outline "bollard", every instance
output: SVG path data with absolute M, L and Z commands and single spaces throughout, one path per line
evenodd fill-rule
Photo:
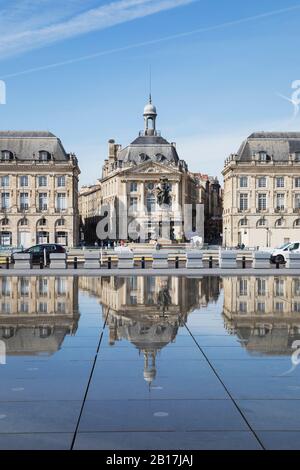
M 111 258 L 109 255 L 108 260 L 108 269 L 111 269 Z
M 242 258 L 242 268 L 245 269 L 246 267 L 246 258 L 244 255 Z
M 6 269 L 9 269 L 9 263 L 10 265 L 9 261 L 9 257 L 6 257 Z
M 41 255 L 40 258 L 40 264 L 39 262 L 40 266 L 40 269 L 43 269 L 44 267 L 44 262 L 43 255 Z
M 179 258 L 180 257 L 176 256 L 175 261 L 175 268 L 178 269 L 179 267 Z
M 141 268 L 144 269 L 145 269 L 145 259 L 144 255 L 141 259 Z
M 276 261 L 276 269 L 279 269 L 280 268 L 280 264 L 279 261 Z
M 209 256 L 209 268 L 212 268 L 213 266 L 213 257 L 211 256 Z
M 77 269 L 78 267 L 78 260 L 76 256 L 74 258 L 74 269 Z

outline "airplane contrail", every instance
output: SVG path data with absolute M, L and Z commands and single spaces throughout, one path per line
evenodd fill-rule
M 284 13 L 300 9 L 300 5 L 293 5 L 295 6 L 270 11 L 263 13 L 238 19 L 207 27 L 204 27 L 176 34 L 137 43 L 117 48 L 107 50 L 63 61 L 40 66 L 9 74 L 7 74 L 1 77 L 2 79 L 6 79 L 20 76 L 32 73 L 46 70 L 79 62 L 93 59 L 99 57 L 143 47 L 146 46 L 170 41 L 206 32 L 208 32 L 236 25 L 261 19 L 278 15 Z

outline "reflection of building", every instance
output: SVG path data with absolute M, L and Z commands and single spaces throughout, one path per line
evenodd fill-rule
M 289 354 L 293 352 L 292 345 L 293 341 L 300 338 L 300 278 L 267 276 L 269 277 L 229 277 L 223 278 L 224 292 L 224 313 L 226 327 L 232 334 L 236 334 L 247 349 L 252 352 L 268 354 Z
M 0 339 L 5 341 L 7 354 L 38 354 L 43 352 L 51 354 L 59 349 L 66 335 L 76 333 L 79 316 L 78 307 L 78 281 L 76 277 L 19 277 L 13 276 L 11 277 L 0 277 Z
M 295 132 L 285 133 L 262 133 L 253 133 L 242 144 L 237 154 L 231 156 L 226 160 L 223 172 L 224 180 L 223 243 L 228 246 L 236 246 L 239 242 L 248 246 L 277 246 L 285 242 L 299 239 L 300 219 L 300 133 Z
M 94 278 L 90 277 L 80 278 L 79 283 L 81 289 L 87 291 L 94 296 L 98 296 L 103 308 L 103 315 L 107 320 L 108 325 L 110 346 L 123 339 L 131 342 L 144 356 L 144 377 L 147 382 L 152 382 L 156 374 L 156 357 L 158 352 L 171 342 L 175 340 L 179 327 L 183 326 L 190 312 L 207 304 L 208 300 L 217 298 L 219 294 L 219 278 L 213 278 L 196 279 L 181 277 L 172 277 L 139 276 L 127 278 L 113 277 Z
M 49 132 L 0 132 L 0 245 L 29 246 L 38 243 L 52 243 L 56 242 L 65 245 L 72 246 L 77 244 L 79 228 L 78 197 L 78 177 L 80 172 L 75 155 L 66 153 L 60 140 Z
M 150 98 L 149 102 L 144 109 L 144 129 L 132 143 L 123 148 L 113 140 L 109 140 L 109 154 L 103 165 L 102 177 L 98 184 L 90 187 L 82 187 L 79 198 L 79 207 L 85 238 L 89 243 L 96 240 L 96 224 L 99 220 L 101 211 L 107 209 L 111 217 L 114 211 L 117 218 L 117 232 L 111 234 L 109 238 L 127 238 L 127 225 L 130 219 L 125 224 L 122 210 L 126 214 L 130 211 L 129 216 L 135 219 L 138 231 L 139 227 L 143 227 L 145 232 L 145 239 L 162 238 L 183 239 L 183 208 L 185 204 L 191 204 L 191 226 L 186 228 L 188 232 L 195 228 L 196 222 L 196 204 L 201 202 L 198 198 L 197 182 L 192 173 L 189 172 L 185 161 L 180 159 L 177 152 L 175 143 L 170 143 L 162 137 L 156 127 L 157 111 Z M 168 209 L 162 207 L 157 197 L 159 184 L 162 178 L 167 178 L 170 189 L 171 200 Z M 204 225 L 202 219 L 198 225 L 199 235 L 203 236 Z M 163 227 L 167 227 L 168 237 L 164 237 Z M 120 226 L 122 220 L 124 227 Z M 137 239 L 132 234 L 131 238 Z

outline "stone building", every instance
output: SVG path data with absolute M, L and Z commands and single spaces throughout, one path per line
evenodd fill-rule
M 203 212 L 203 207 L 198 199 L 197 183 L 195 177 L 188 170 L 186 162 L 179 158 L 175 143 L 169 143 L 156 128 L 157 111 L 150 98 L 149 102 L 144 109 L 144 129 L 133 142 L 124 148 L 113 140 L 109 141 L 108 157 L 104 162 L 101 178 L 98 185 L 82 188 L 79 197 L 79 203 L 82 226 L 85 238 L 89 242 L 96 241 L 96 224 L 103 216 L 109 218 L 109 226 L 115 228 L 107 235 L 111 239 L 119 239 L 146 240 L 164 238 L 171 240 L 184 240 L 184 233 L 197 229 L 198 234 L 203 237 L 204 233 Z M 190 204 L 190 226 L 184 226 L 184 208 L 186 204 Z M 160 191 L 167 193 L 168 200 L 165 204 L 161 204 L 157 195 Z
M 299 317 L 300 307 L 300 277 L 284 276 L 269 276 L 265 277 L 243 276 L 241 277 L 223 277 L 224 297 L 224 305 L 223 309 L 224 323 L 229 332 L 237 336 L 242 346 L 246 348 L 249 353 L 272 355 L 291 355 L 295 350 L 294 341 L 300 341 L 300 321 Z
M 198 198 L 204 206 L 204 241 L 209 244 L 220 244 L 222 237 L 222 188 L 217 178 L 206 174 L 198 173 L 193 173 L 196 180 L 199 193 Z
M 1 131 L 0 137 L 0 246 L 21 246 L 26 247 L 39 243 L 58 243 L 68 246 L 77 245 L 79 229 L 78 194 L 78 179 L 80 172 L 75 154 L 67 154 L 59 138 L 48 132 L 25 132 Z
M 233 154 L 227 159 L 223 170 L 224 182 L 223 241 L 224 246 L 235 246 L 239 244 L 251 247 L 273 247 L 278 246 L 286 242 L 300 239 L 300 133 L 296 132 L 282 133 L 271 132 L 252 133 L 242 144 L 237 154 Z
M 50 355 L 56 353 L 60 348 L 66 336 L 76 334 L 79 319 L 78 298 L 78 279 L 71 276 L 24 276 L 20 277 L 14 276 L 1 276 L 0 281 L 0 341 L 4 342 L 7 355 L 25 355 L 30 356 L 44 354 Z

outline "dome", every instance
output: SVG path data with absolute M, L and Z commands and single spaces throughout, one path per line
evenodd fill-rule
M 150 101 L 144 108 L 144 116 L 147 115 L 155 115 L 156 117 L 157 113 L 156 108 Z

